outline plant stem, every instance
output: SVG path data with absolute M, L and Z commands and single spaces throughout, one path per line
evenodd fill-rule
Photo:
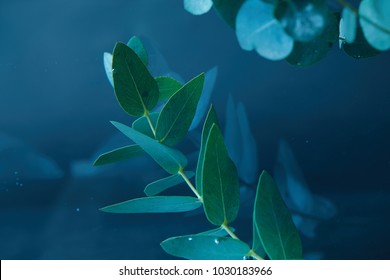
M 234 239 L 240 240 L 234 232 L 230 229 L 226 223 L 224 223 L 221 225 L 221 229 L 222 228 Z
M 156 137 L 156 131 L 151 121 L 149 113 L 147 110 L 145 110 L 144 115 L 146 118 L 153 133 L 154 137 Z
M 249 256 L 255 259 L 260 260 L 264 260 L 264 258 L 263 258 L 256 253 L 252 248 L 249 252 Z
M 191 182 L 188 178 L 184 172 L 182 168 L 181 167 L 178 173 L 182 176 L 182 177 L 193 192 L 202 203 L 203 203 L 203 200 L 199 193 Z

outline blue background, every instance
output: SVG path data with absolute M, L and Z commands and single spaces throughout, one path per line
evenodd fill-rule
M 164 55 L 171 68 L 186 80 L 217 65 L 219 70 L 212 101 L 223 122 L 228 93 L 245 105 L 258 146 L 259 169 L 274 170 L 278 140 L 284 139 L 289 143 L 304 173 L 311 191 L 331 199 L 338 208 L 338 216 L 320 225 L 315 239 L 302 238 L 307 257 L 333 259 L 388 259 L 390 255 L 389 239 L 390 187 L 390 95 L 389 84 L 390 54 L 385 53 L 370 59 L 356 60 L 346 55 L 336 45 L 324 60 L 308 68 L 296 68 L 285 62 L 271 62 L 240 48 L 234 33 L 213 10 L 205 15 L 197 17 L 185 12 L 181 0 L 84 1 L 66 0 L 2 1 L 0 7 L 0 135 L 11 135 L 54 161 L 63 174 L 58 178 L 35 179 L 23 175 L 28 173 L 28 164 L 16 161 L 14 170 L 7 169 L 10 153 L 5 153 L 8 143 L 0 139 L 0 259 L 150 259 L 173 258 L 163 252 L 158 243 L 171 236 L 198 232 L 211 228 L 203 215 L 166 214 L 156 215 L 116 215 L 99 212 L 97 208 L 143 195 L 143 187 L 154 179 L 161 178 L 163 174 L 152 160 L 143 158 L 131 163 L 129 170 L 116 176 L 96 177 L 74 177 L 72 169 L 74 162 L 91 158 L 95 152 L 115 131 L 108 121 L 113 120 L 130 123 L 131 119 L 119 107 L 103 68 L 103 52 L 111 52 L 116 41 L 126 42 L 133 35 L 146 37 Z M 250 241 L 250 208 L 243 207 L 235 227 L 244 240 Z M 25 161 L 22 152 L 19 161 Z

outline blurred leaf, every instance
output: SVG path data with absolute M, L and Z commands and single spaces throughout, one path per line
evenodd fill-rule
M 283 200 L 273 179 L 266 171 L 263 171 L 259 179 L 255 200 L 254 215 L 253 215 L 255 227 L 258 231 L 262 245 L 270 259 L 302 259 L 302 250 L 300 237 L 294 224 L 289 211 Z
M 239 181 L 236 167 L 230 158 L 226 149 L 221 132 L 217 125 L 214 123 L 211 128 L 206 143 L 202 176 L 202 194 L 205 212 L 208 219 L 212 224 L 219 226 L 223 224 L 227 224 L 235 220 L 237 216 L 240 202 L 239 193 Z
M 144 115 L 133 122 L 132 127 L 133 128 L 139 132 L 154 139 L 155 137 L 148 121 L 146 117 Z M 154 127 L 156 127 L 157 120 L 159 115 L 159 113 L 155 112 L 151 113 L 150 112 L 149 116 Z
M 357 29 L 356 37 L 353 43 L 351 44 L 345 43 L 347 42 L 342 42 L 341 47 L 345 53 L 352 57 L 357 59 L 364 58 L 372 57 L 381 53 L 381 51 L 379 51 L 374 48 L 369 44 L 365 38 L 362 30 L 360 26 Z
M 244 105 L 239 101 L 237 108 L 237 117 L 240 130 L 241 141 L 241 145 L 240 149 L 241 153 L 240 164 L 236 166 L 238 166 L 238 170 L 239 176 L 245 183 L 250 184 L 254 183 L 256 181 L 258 174 L 258 162 L 257 145 L 251 129 L 249 123 L 248 117 Z
M 241 7 L 237 15 L 236 22 L 236 32 L 237 38 L 242 49 L 250 51 L 254 49 L 262 56 L 271 60 L 281 60 L 287 57 L 292 51 L 294 44 L 294 40 L 287 34 L 278 20 L 274 16 L 274 5 L 257 0 L 247 0 Z
M 250 250 L 247 244 L 239 240 L 228 237 L 203 236 L 199 235 L 188 235 L 186 236 L 172 237 L 165 240 L 161 243 L 162 248 L 169 254 L 177 257 L 181 257 L 186 259 L 199 260 L 243 260 Z
M 114 86 L 113 78 L 112 65 L 112 54 L 107 52 L 104 52 L 103 58 L 104 66 L 106 74 L 106 75 L 109 81 L 113 88 Z
M 211 8 L 213 4 L 213 1 L 211 0 L 184 0 L 184 9 L 190 13 L 194 15 L 201 15 L 208 12 Z
M 152 197 L 144 197 L 130 200 L 101 208 L 100 210 L 104 212 L 117 213 L 159 213 L 184 212 L 193 210 L 201 206 L 202 204 L 198 199 L 194 197 L 184 196 L 154 196 Z
M 290 64 L 298 66 L 309 66 L 314 64 L 318 62 L 325 57 L 335 42 L 337 41 L 339 33 L 339 28 L 338 19 L 334 13 L 328 13 L 327 24 L 322 34 L 318 37 L 311 41 L 307 42 L 295 42 L 293 51 L 286 59 Z
M 224 228 L 220 227 L 218 228 L 217 228 L 203 232 L 195 234 L 197 235 L 204 236 L 208 236 L 223 237 L 228 235 L 228 234 Z M 235 229 L 231 227 L 229 227 L 234 233 Z
M 226 112 L 225 119 L 225 129 L 224 133 L 225 139 L 225 143 L 229 154 L 236 166 L 240 166 L 241 152 L 241 145 L 242 147 L 241 141 L 240 128 L 238 123 L 237 110 L 233 98 L 231 94 L 229 94 L 226 107 L 225 114 Z
M 303 1 L 278 1 L 275 12 L 275 15 L 287 33 L 295 40 L 299 42 L 307 42 L 312 40 L 322 34 L 326 24 L 328 9 L 326 2 L 323 0 L 307 0 Z
M 163 101 L 167 99 L 168 99 L 182 87 L 182 84 L 176 80 L 170 77 L 164 76 L 160 76 L 155 78 L 156 81 L 160 92 L 159 101 Z
M 361 2 L 359 8 L 359 17 L 360 23 L 364 33 L 365 37 L 371 46 L 380 51 L 385 51 L 390 49 L 390 0 L 365 0 Z
M 130 145 L 116 149 L 113 150 L 100 155 L 95 161 L 93 165 L 97 166 L 112 163 L 131 158 L 144 154 L 144 152 L 142 148 L 138 145 Z
M 202 180 L 204 156 L 205 152 L 207 138 L 210 132 L 211 128 L 213 124 L 217 124 L 218 126 L 218 120 L 217 115 L 212 105 L 211 105 L 205 120 L 202 132 L 201 141 L 201 146 L 200 148 L 196 171 L 196 187 L 200 195 L 202 196 Z
M 231 28 L 235 29 L 236 23 L 236 17 L 239 10 L 241 6 L 245 0 L 213 0 L 214 6 L 217 11 L 219 15 Z
M 355 13 L 350 8 L 346 7 L 345 7 L 342 12 L 342 17 L 340 21 L 340 28 L 339 26 L 340 31 L 340 35 L 339 37 L 344 39 L 349 44 L 353 43 L 356 37 L 357 23 L 357 17 Z
M 135 36 L 134 36 L 132 37 L 131 37 L 127 44 L 138 56 L 142 61 L 147 68 L 148 65 L 148 54 L 143 44 L 139 38 Z
M 218 70 L 217 66 L 213 67 L 213 68 L 206 72 L 205 77 L 203 89 L 202 93 L 197 106 L 196 112 L 190 127 L 189 130 L 192 130 L 198 127 L 198 126 L 201 122 L 205 114 L 209 108 L 210 106 L 210 102 L 211 96 L 213 91 L 217 76 Z
M 179 151 L 172 148 L 168 147 L 149 137 L 139 132 L 134 129 L 120 123 L 116 122 L 111 122 L 115 127 L 132 140 L 137 144 L 147 153 L 166 171 L 171 174 L 177 174 L 179 170 L 184 169 L 187 164 L 187 160 L 185 156 Z
M 165 190 L 172 187 L 182 183 L 185 182 L 181 175 L 180 174 L 176 174 L 156 181 L 149 184 L 145 187 L 144 191 L 147 196 L 153 196 L 160 193 Z M 185 173 L 186 175 L 189 179 L 193 177 L 195 173 L 191 171 L 186 171 Z
M 187 133 L 194 117 L 199 99 L 202 92 L 204 80 L 204 72 L 187 83 L 170 98 L 163 108 L 158 118 L 156 130 L 156 137 L 159 141 L 171 146 L 176 144 L 182 140 Z
M 121 106 L 129 115 L 136 116 L 142 116 L 146 112 L 150 111 L 154 108 L 158 101 L 159 93 L 157 84 L 149 72 L 144 64 L 135 52 L 128 46 L 118 41 L 114 49 L 113 58 L 113 77 L 115 94 Z

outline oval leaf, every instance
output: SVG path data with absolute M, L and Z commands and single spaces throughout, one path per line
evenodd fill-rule
M 194 197 L 182 196 L 155 196 L 153 197 L 146 197 L 134 199 L 101 208 L 100 210 L 104 212 L 117 213 L 159 213 L 184 212 L 193 210 L 201 206 L 202 204 L 198 199 Z
M 340 28 L 339 26 L 340 32 L 340 38 L 344 39 L 349 44 L 353 43 L 356 37 L 357 25 L 357 18 L 355 12 L 350 9 L 349 7 L 345 7 L 342 12 L 342 17 L 340 21 Z
M 116 122 L 111 122 L 115 127 L 132 140 L 137 144 L 147 153 L 166 171 L 171 174 L 177 174 L 179 170 L 184 169 L 187 164 L 187 160 L 185 156 L 179 151 L 166 146 L 151 138 L 139 132 L 134 129 L 120 123 Z
M 133 128 L 139 132 L 140 132 L 145 135 L 149 136 L 149 137 L 154 139 L 155 137 L 148 121 L 146 117 L 144 116 L 139 118 L 133 122 L 132 127 Z M 153 112 L 154 113 L 150 113 L 149 116 L 153 126 L 155 127 L 156 125 L 159 113 Z
M 159 95 L 158 87 L 156 82 L 149 72 L 144 64 L 135 52 L 128 46 L 118 41 L 114 49 L 113 56 L 113 77 L 115 93 L 119 103 L 126 113 L 133 116 L 142 116 L 146 112 L 150 111 L 154 108 L 158 101 Z
M 282 198 L 272 177 L 265 171 L 263 171 L 259 179 L 255 201 L 254 213 L 253 217 L 255 226 L 258 230 L 262 245 L 270 259 L 302 259 L 302 250 L 300 238 L 289 211 Z
M 241 7 L 237 15 L 236 24 L 236 33 L 240 46 L 245 50 L 251 50 L 255 49 L 261 56 L 271 60 L 280 60 L 286 58 L 292 51 L 294 44 L 294 40 L 284 31 L 283 27 L 274 16 L 274 5 L 258 0 L 247 0 Z
M 208 12 L 211 8 L 213 4 L 213 1 L 211 0 L 184 0 L 184 9 L 190 13 L 194 15 L 201 15 Z
M 104 66 L 106 74 L 107 77 L 109 81 L 112 86 L 113 87 L 114 87 L 113 76 L 112 66 L 112 62 L 113 58 L 112 59 L 112 54 L 107 52 L 104 52 L 103 58 Z
M 217 125 L 213 123 L 206 143 L 202 175 L 202 193 L 204 205 L 204 209 L 208 220 L 213 224 L 218 226 L 232 222 L 237 216 L 240 202 L 239 193 L 239 181 L 236 167 L 230 158 L 226 149 L 221 132 Z
M 177 185 L 183 183 L 184 181 L 183 177 L 179 174 L 176 174 L 156 181 L 149 184 L 145 187 L 144 191 L 147 196 L 153 196 L 160 193 L 165 190 L 172 187 Z M 194 176 L 194 172 L 190 171 L 186 171 L 185 173 L 188 179 L 192 178 Z
M 253 250 L 260 256 L 264 259 L 266 255 L 266 253 L 262 244 L 261 241 L 259 230 L 255 222 L 255 215 L 253 218 L 253 235 L 252 250 Z
M 204 72 L 187 83 L 180 89 L 167 101 L 160 114 L 157 122 L 156 133 L 156 138 L 167 145 L 174 145 L 181 141 L 188 131 L 194 117 L 199 100 L 202 92 L 204 80 Z
M 361 2 L 359 8 L 359 17 L 360 23 L 364 33 L 365 37 L 370 44 L 376 49 L 380 51 L 385 51 L 390 49 L 390 0 L 365 0 Z
M 369 44 L 365 38 L 362 30 L 360 26 L 357 29 L 356 37 L 353 43 L 351 44 L 345 43 L 347 42 L 342 42 L 341 46 L 344 52 L 348 55 L 352 57 L 357 59 L 364 58 L 372 57 L 377 55 L 381 53 L 381 52 L 374 48 Z
M 112 163 L 131 158 L 144 154 L 144 152 L 142 148 L 138 145 L 130 145 L 116 149 L 113 150 L 100 155 L 95 161 L 93 165 L 97 166 Z
M 218 126 L 218 118 L 213 106 L 211 105 L 205 120 L 202 132 L 201 140 L 201 144 L 199 154 L 196 171 L 196 187 L 200 195 L 202 196 L 202 179 L 204 159 L 205 150 L 206 146 L 207 138 L 210 132 L 211 128 L 213 124 L 217 124 Z
M 183 236 L 168 238 L 161 243 L 162 248 L 169 254 L 178 257 L 194 260 L 243 260 L 250 250 L 247 244 L 239 240 L 228 237 L 203 236 L 199 235 L 189 235 L 187 236 Z
M 159 101 L 163 101 L 169 98 L 175 93 L 182 87 L 182 84 L 178 81 L 170 77 L 166 76 L 155 77 L 159 90 L 160 93 L 159 97 Z
M 132 37 L 131 37 L 127 44 L 138 56 L 142 61 L 147 68 L 148 65 L 148 54 L 143 44 L 139 38 L 135 36 L 134 36 Z

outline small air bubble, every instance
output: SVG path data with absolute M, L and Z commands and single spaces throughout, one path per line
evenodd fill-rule
M 214 240 L 215 244 L 219 244 L 220 242 L 218 238 L 217 238 Z
M 76 208 L 76 212 L 80 212 L 80 208 Z
M 188 241 L 192 241 L 192 237 L 190 237 L 189 236 Z

